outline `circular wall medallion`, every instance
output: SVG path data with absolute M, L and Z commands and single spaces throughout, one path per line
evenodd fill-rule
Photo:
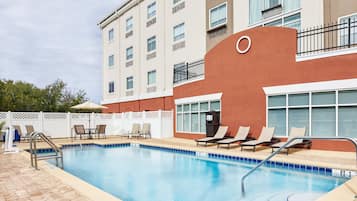
M 244 54 L 249 51 L 249 50 L 251 46 L 251 40 L 249 36 L 241 36 L 238 40 L 236 44 L 236 50 L 239 52 L 237 53 Z M 244 40 L 244 39 L 248 41 L 248 44 L 246 48 L 242 50 L 239 48 L 239 45 L 242 40 Z

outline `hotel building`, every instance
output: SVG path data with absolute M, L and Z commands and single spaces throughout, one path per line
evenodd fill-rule
M 106 18 L 99 24 L 103 33 L 103 99 L 102 104 L 110 106 L 108 112 L 139 111 L 146 110 L 173 109 L 172 91 L 173 89 L 173 70 L 175 66 L 180 66 L 202 60 L 206 51 L 205 30 L 205 0 L 188 1 L 178 0 L 173 1 L 137 0 L 132 0 L 126 2 L 118 9 Z
M 229 125 L 229 135 L 235 135 L 239 125 L 248 125 L 252 127 L 252 136 L 257 137 L 263 125 L 275 127 L 275 136 L 286 138 L 291 127 L 306 127 L 308 136 L 336 136 L 357 137 L 357 65 L 357 2 L 353 0 L 334 1 L 330 0 L 225 0 L 176 0 L 170 1 L 156 0 L 129 0 L 99 23 L 103 37 L 103 104 L 110 108 L 104 112 L 120 112 L 154 110 L 175 110 L 175 137 L 198 138 L 205 134 L 206 112 L 213 110 L 220 112 L 221 124 Z M 313 142 L 313 148 L 324 149 L 352 150 L 347 143 Z

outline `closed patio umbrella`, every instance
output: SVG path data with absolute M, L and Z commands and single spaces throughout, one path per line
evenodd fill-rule
M 94 103 L 89 101 L 87 101 L 85 102 L 71 107 L 72 109 L 85 110 L 94 110 L 107 109 L 107 107 L 100 105 Z M 91 121 L 90 116 L 90 112 L 89 115 L 89 128 L 90 126 L 90 119 Z

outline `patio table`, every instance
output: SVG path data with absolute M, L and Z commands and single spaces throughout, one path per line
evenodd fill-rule
M 89 136 L 88 139 L 93 139 L 92 134 L 95 134 L 96 128 L 86 128 L 85 131 L 86 129 L 86 134 L 87 132 Z

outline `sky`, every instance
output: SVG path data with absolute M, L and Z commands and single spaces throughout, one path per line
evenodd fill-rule
M 123 0 L 48 0 L 0 0 L 0 79 L 20 80 L 32 83 L 42 88 L 58 79 L 61 79 L 68 84 L 68 88 L 74 91 L 81 89 L 85 90 L 88 98 L 92 101 L 99 103 L 102 96 L 102 49 L 101 32 L 97 24 L 101 20 L 121 5 Z

